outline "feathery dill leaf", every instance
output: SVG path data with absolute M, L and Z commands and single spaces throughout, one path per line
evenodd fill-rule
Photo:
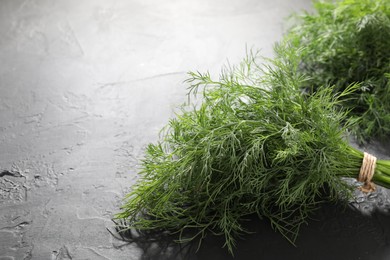
M 203 100 L 200 106 L 190 109 L 186 105 L 169 124 L 160 142 L 148 146 L 142 165 L 141 179 L 127 196 L 121 212 L 116 217 L 124 220 L 126 224 L 121 226 L 123 232 L 131 228 L 143 230 L 161 230 L 181 233 L 180 242 L 185 242 L 204 237 L 207 232 L 224 236 L 227 249 L 233 254 L 236 238 L 249 231 L 243 228 L 242 221 L 248 215 L 255 214 L 270 221 L 271 225 L 292 243 L 296 240 L 300 226 L 305 223 L 308 216 L 323 202 L 336 201 L 340 193 L 349 194 L 351 189 L 340 177 L 357 177 L 363 156 L 361 152 L 350 147 L 344 138 L 347 125 L 340 127 L 340 122 L 346 120 L 347 113 L 338 108 L 341 98 L 354 92 L 360 86 L 352 85 L 335 96 L 333 88 L 320 88 L 312 95 L 303 95 L 300 89 L 309 79 L 296 72 L 299 64 L 299 54 L 294 48 L 281 44 L 276 47 L 280 53 L 284 52 L 283 58 L 263 61 L 254 53 L 250 53 L 239 66 L 223 70 L 219 80 L 213 80 L 208 73 L 190 73 L 187 82 L 191 85 L 190 94 Z M 379 183 L 389 183 L 389 166 L 379 161 L 378 172 L 374 180 Z M 196 230 L 195 236 L 189 237 L 184 235 L 186 230 Z
M 360 90 L 353 93 L 344 100 L 343 106 L 351 110 L 350 115 L 351 119 L 357 122 L 350 128 L 361 144 L 373 138 L 389 136 L 390 130 L 390 14 L 390 2 L 386 0 L 344 0 L 335 2 L 325 1 L 314 1 L 315 14 L 311 14 L 307 12 L 297 16 L 297 22 L 285 37 L 292 42 L 295 47 L 305 47 L 301 55 L 301 64 L 298 71 L 311 78 L 304 86 L 314 91 L 318 88 L 325 85 L 334 86 L 334 92 L 340 92 L 352 84 L 358 84 Z

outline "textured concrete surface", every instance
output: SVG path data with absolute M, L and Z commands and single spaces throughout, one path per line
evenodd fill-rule
M 113 227 L 111 219 L 121 204 L 121 199 L 137 178 L 137 164 L 142 156 L 145 145 L 156 140 L 160 129 L 173 114 L 175 107 L 185 101 L 186 85 L 182 83 L 188 70 L 210 71 L 216 75 L 227 59 L 234 64 L 244 56 L 246 46 L 260 48 L 267 57 L 271 55 L 272 44 L 280 38 L 285 27 L 283 18 L 295 11 L 310 7 L 310 0 L 243 0 L 202 0 L 198 1 L 158 0 L 107 1 L 99 0 L 76 1 L 28 0 L 0 0 L 0 260 L 32 259 L 36 260 L 97 259 L 232 259 L 221 246 L 219 239 L 208 238 L 196 254 L 191 250 L 186 254 L 177 253 L 177 248 L 159 249 L 158 242 L 145 246 L 115 239 L 107 230 Z M 351 210 L 340 212 L 333 207 L 321 209 L 317 219 L 303 230 L 296 249 L 272 231 L 267 223 L 252 221 L 253 229 L 259 231 L 238 243 L 235 259 L 386 259 L 390 258 L 389 233 L 389 218 L 385 213 L 390 204 L 388 192 L 382 189 L 368 197 L 357 193 L 355 208 L 370 211 L 377 206 L 383 210 L 371 218 Z M 384 156 L 389 156 L 389 149 L 374 150 Z

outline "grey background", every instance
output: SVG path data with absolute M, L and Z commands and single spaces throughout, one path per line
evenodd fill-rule
M 199 253 L 173 254 L 177 249 L 162 250 L 155 244 L 148 248 L 115 239 L 107 230 L 113 228 L 112 217 L 119 209 L 123 197 L 137 178 L 137 164 L 142 157 L 145 145 L 158 139 L 158 132 L 174 114 L 175 107 L 186 101 L 186 71 L 209 71 L 216 76 L 227 60 L 233 65 L 245 56 L 245 48 L 261 49 L 264 56 L 272 57 L 272 45 L 282 37 L 287 25 L 284 19 L 294 11 L 310 10 L 310 0 L 241 0 L 182 0 L 126 0 L 105 1 L 0 0 L 0 256 L 0 260 L 23 259 L 50 260 L 69 259 L 232 259 L 221 246 L 220 240 L 208 236 Z M 293 247 L 271 230 L 268 224 L 254 220 L 250 224 L 257 233 L 246 237 L 237 244 L 236 259 L 390 259 L 388 216 L 384 214 L 389 206 L 388 193 L 380 188 L 377 193 L 368 196 L 357 192 L 353 206 L 359 211 L 341 211 L 335 206 L 321 208 L 315 221 L 303 229 L 297 247 Z M 386 157 L 388 149 L 377 144 L 367 148 Z M 377 207 L 383 209 L 370 219 L 359 212 L 371 212 Z

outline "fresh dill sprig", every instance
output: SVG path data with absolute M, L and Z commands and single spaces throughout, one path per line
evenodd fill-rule
M 389 0 L 342 0 L 340 1 L 314 1 L 314 14 L 307 12 L 297 16 L 297 21 L 286 36 L 296 48 L 303 47 L 299 71 L 310 78 L 304 87 L 315 92 L 317 88 L 326 85 L 333 86 L 334 92 L 340 92 L 352 84 L 358 84 L 360 90 L 355 92 L 344 100 L 343 106 L 350 109 L 350 118 L 356 122 L 351 129 L 360 144 L 375 138 L 380 138 L 388 136 L 390 132 L 390 6 Z
M 127 196 L 121 212 L 115 217 L 124 220 L 125 225 L 120 225 L 123 232 L 131 228 L 142 230 L 161 230 L 181 233 L 179 242 L 186 242 L 196 238 L 203 238 L 207 232 L 224 236 L 227 249 L 232 253 L 238 236 L 247 232 L 241 224 L 247 215 L 255 214 L 270 221 L 272 227 L 292 243 L 296 240 L 300 226 L 305 223 L 308 216 L 322 203 L 339 199 L 339 193 L 350 194 L 352 188 L 339 177 L 356 177 L 363 157 L 363 153 L 352 148 L 344 138 L 348 123 L 340 128 L 340 121 L 347 121 L 347 112 L 338 108 L 343 97 L 354 93 L 359 86 L 352 85 L 335 95 L 333 88 L 318 88 L 313 95 L 305 95 L 299 90 L 309 79 L 296 72 L 300 59 L 295 49 L 282 44 L 277 46 L 278 53 L 284 52 L 283 58 L 265 61 L 250 52 L 241 65 L 223 71 L 219 80 L 212 79 L 208 73 L 190 73 L 187 81 L 191 86 L 189 92 L 202 100 L 201 105 L 190 110 L 186 105 L 169 124 L 160 142 L 147 146 L 145 158 L 142 163 L 141 179 Z M 390 176 L 389 162 L 378 161 L 377 172 L 373 179 L 378 183 L 388 185 Z M 191 237 L 184 236 L 186 230 L 196 230 Z

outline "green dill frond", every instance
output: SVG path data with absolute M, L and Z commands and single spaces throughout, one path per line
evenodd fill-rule
M 148 145 L 142 165 L 141 179 L 127 196 L 126 201 L 117 217 L 126 221 L 127 227 L 145 230 L 166 230 L 183 234 L 188 230 L 197 230 L 192 237 L 181 236 L 180 242 L 186 242 L 198 237 L 202 238 L 208 231 L 224 236 L 227 249 L 233 253 L 236 238 L 247 231 L 242 227 L 242 221 L 248 215 L 255 214 L 270 221 L 272 226 L 292 243 L 296 240 L 300 226 L 305 223 L 308 216 L 324 201 L 336 201 L 340 193 L 349 194 L 350 188 L 339 176 L 356 176 L 359 170 L 362 154 L 357 151 L 351 154 L 351 149 L 344 139 L 345 127 L 340 127 L 340 121 L 346 121 L 346 112 L 336 108 L 340 98 L 355 92 L 357 87 L 353 85 L 335 96 L 332 88 L 320 88 L 312 95 L 303 95 L 299 89 L 306 84 L 308 79 L 296 72 L 299 64 L 299 56 L 293 48 L 280 44 L 278 48 L 285 58 L 264 61 L 251 52 L 239 66 L 225 69 L 218 80 L 213 80 L 208 73 L 189 73 L 190 92 L 202 100 L 201 105 L 191 110 L 186 105 L 171 121 L 160 143 Z
M 343 0 L 334 2 L 324 1 L 316 1 L 314 5 L 315 13 L 311 14 L 306 12 L 298 17 L 296 25 L 292 27 L 286 37 L 297 48 L 303 48 L 299 70 L 303 74 L 312 78 L 303 86 L 314 91 L 318 88 L 325 85 L 334 86 L 334 92 L 342 91 L 351 84 L 359 84 L 360 89 L 343 102 L 343 106 L 351 110 L 350 116 L 356 123 L 351 130 L 356 136 L 360 144 L 373 138 L 389 136 L 390 130 L 390 104 L 389 100 L 390 86 L 389 80 L 390 64 L 390 2 L 386 0 Z

